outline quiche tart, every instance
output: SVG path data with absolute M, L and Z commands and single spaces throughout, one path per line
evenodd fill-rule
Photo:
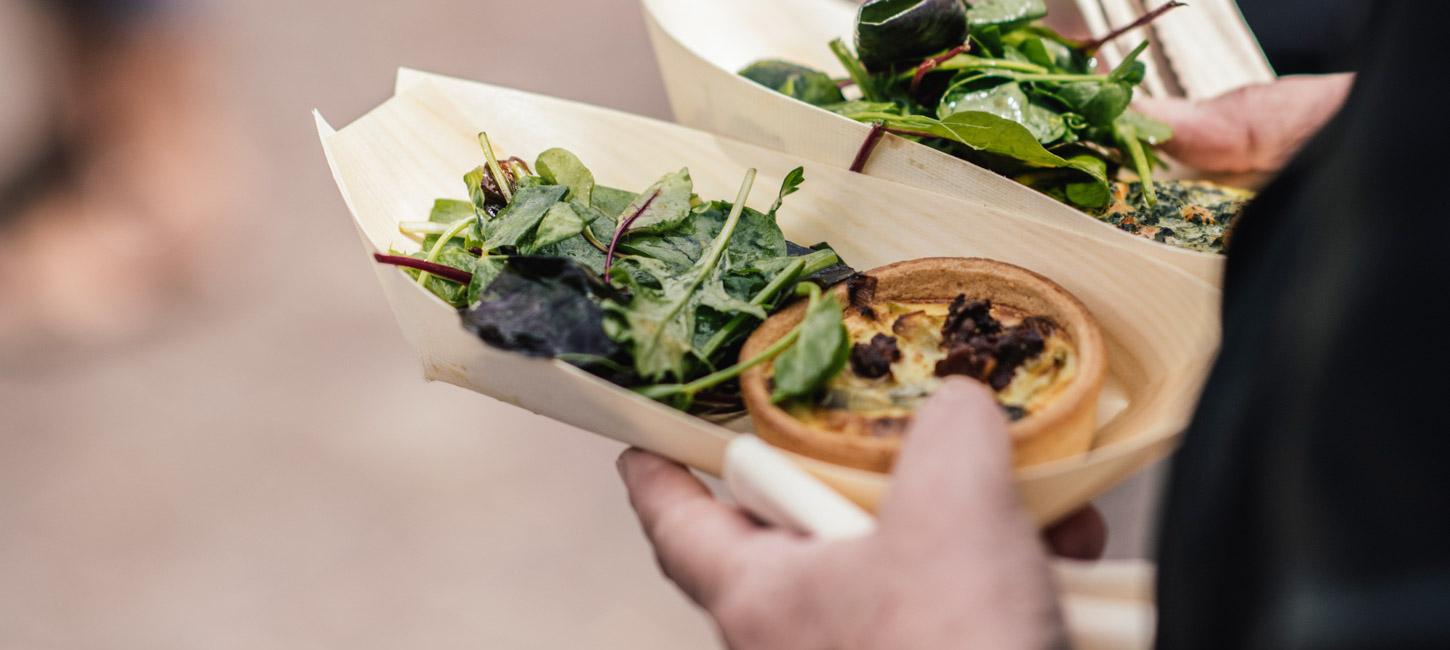
M 1094 217 L 1137 236 L 1191 250 L 1209 253 L 1223 253 L 1228 248 L 1231 233 L 1239 215 L 1255 195 L 1250 191 L 1197 180 L 1162 181 L 1155 184 L 1156 203 L 1149 206 L 1142 191 L 1141 183 L 1116 182 L 1111 185 L 1111 201 L 1102 210 L 1088 212 Z
M 1086 308 L 1066 290 L 1040 275 L 1006 263 L 977 258 L 927 258 L 889 265 L 858 275 L 832 289 L 844 306 L 843 319 L 852 345 L 849 363 L 813 398 L 776 404 L 771 401 L 773 367 L 768 363 L 751 368 L 741 378 L 742 392 L 758 435 L 778 447 L 832 463 L 874 471 L 889 471 L 914 412 L 947 377 L 961 374 L 989 385 L 1010 422 L 1015 464 L 1020 467 L 1083 453 L 1091 448 L 1097 401 L 1107 366 L 1102 332 Z M 756 330 L 741 351 L 742 359 L 753 357 L 789 332 L 803 317 L 805 304 L 797 304 L 771 317 Z

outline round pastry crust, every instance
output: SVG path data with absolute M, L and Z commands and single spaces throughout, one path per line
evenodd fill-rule
M 1049 405 L 1009 425 L 1017 468 L 1085 453 L 1092 445 L 1097 403 L 1107 369 L 1105 345 L 1099 325 L 1078 299 L 1049 279 L 1017 266 L 982 258 L 922 258 L 884 266 L 864 273 L 877 280 L 873 302 L 944 302 L 964 293 L 969 299 L 987 299 L 1029 315 L 1047 316 L 1066 332 L 1077 357 L 1077 373 Z M 748 370 L 741 377 L 742 393 L 757 435 L 778 447 L 831 463 L 879 472 L 889 472 L 901 445 L 900 436 L 871 437 L 847 435 L 809 427 L 770 402 L 771 363 L 764 363 Z M 769 318 L 753 333 L 742 349 L 741 360 L 753 357 L 793 329 L 804 315 L 804 299 Z M 844 305 L 848 304 L 845 282 L 830 289 Z

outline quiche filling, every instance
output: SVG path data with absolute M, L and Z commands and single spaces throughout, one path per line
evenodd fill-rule
M 1168 181 L 1155 183 L 1156 205 L 1150 207 L 1144 198 L 1141 183 L 1112 183 L 1112 201 L 1103 209 L 1089 214 L 1127 232 L 1162 243 L 1202 252 L 1221 253 L 1225 251 L 1234 222 L 1253 196 L 1252 192 L 1201 181 Z
M 1069 385 L 1076 372 L 1076 353 L 1065 331 L 1047 317 L 1029 315 L 1010 306 L 959 296 L 949 302 L 859 302 L 852 286 L 852 306 L 846 309 L 845 323 L 852 345 L 849 365 L 829 382 L 818 400 L 785 406 L 791 415 L 812 428 L 858 436 L 889 436 L 902 434 L 915 411 L 948 375 L 965 375 L 983 382 L 993 389 L 1006 414 L 1015 421 L 1042 409 Z

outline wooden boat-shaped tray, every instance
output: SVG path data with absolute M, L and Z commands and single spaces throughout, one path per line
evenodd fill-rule
M 396 95 L 337 132 L 317 115 L 323 148 L 367 252 L 417 248 L 398 232 L 398 222 L 424 218 L 435 197 L 466 198 L 460 176 L 481 162 L 475 133 L 486 129 L 499 150 L 528 159 L 555 145 L 575 151 L 605 185 L 642 189 L 664 173 L 688 165 L 700 196 L 733 196 L 742 173 L 752 166 L 761 171 L 751 205 L 767 206 L 781 177 L 804 161 L 807 181 L 779 216 L 786 236 L 801 243 L 830 242 L 852 266 L 865 269 L 904 259 L 931 256 L 982 256 L 1017 264 L 1050 277 L 1077 295 L 1099 319 L 1107 337 L 1110 367 L 1093 451 L 1082 456 L 1024 469 L 1019 476 L 1020 489 L 1038 520 L 1044 523 L 1080 507 L 1139 468 L 1165 455 L 1186 423 L 1217 341 L 1218 290 L 1207 281 L 1154 260 L 1128 241 L 1057 226 L 1024 215 L 1017 206 L 961 201 L 668 123 L 488 85 L 405 70 L 399 74 Z M 560 362 L 529 358 L 489 347 L 463 330 L 456 312 L 393 267 L 376 266 L 377 276 L 408 342 L 418 351 L 426 378 L 451 383 L 592 432 L 648 449 L 713 475 L 721 472 L 725 447 L 737 431 L 675 411 Z M 855 502 L 872 509 L 887 484 L 888 476 L 795 457 L 799 464 Z
M 769 58 L 785 59 L 844 77 L 845 73 L 826 46 L 831 39 L 850 36 L 857 5 L 841 0 L 642 0 L 648 28 L 677 122 L 681 124 L 844 169 L 850 166 L 869 130 L 868 126 L 782 95 L 739 76 L 737 72 L 753 61 Z M 999 175 L 926 146 L 894 136 L 885 136 L 864 170 L 869 175 L 952 196 L 974 206 L 1002 210 L 1087 235 L 1114 240 L 1137 255 L 1161 261 L 1217 284 L 1222 274 L 1222 256 L 1172 247 L 1133 236 Z M 1204 0 L 1166 15 L 1154 25 L 1155 34 L 1139 33 L 1123 39 L 1154 37 L 1148 87 L 1158 87 L 1161 94 L 1208 96 L 1243 85 L 1271 80 L 1274 75 L 1231 0 Z M 1053 11 L 1076 10 L 1091 33 L 1102 33 L 1111 24 L 1125 24 L 1137 15 L 1127 0 L 1078 0 L 1073 7 L 1054 1 Z M 1258 179 L 1219 179 L 1234 183 L 1254 183 Z M 1110 46 L 1102 55 L 1111 62 L 1115 49 Z M 1187 169 L 1174 169 L 1180 175 L 1197 176 Z

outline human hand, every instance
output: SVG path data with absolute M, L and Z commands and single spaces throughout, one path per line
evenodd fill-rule
M 733 648 L 1045 648 L 1065 645 L 1045 550 L 1015 491 L 1006 423 L 992 395 L 977 383 L 959 379 L 947 381 L 918 414 L 896 464 L 897 472 L 881 509 L 876 531 L 862 538 L 825 542 L 757 523 L 737 507 L 719 503 L 685 468 L 644 451 L 628 450 L 620 457 L 619 468 L 664 572 L 715 619 L 727 644 Z M 1071 518 L 1048 540 L 1071 548 L 1075 557 L 1094 557 L 1101 552 L 1104 535 L 1100 516 L 1090 509 Z
M 1162 147 L 1164 151 L 1178 161 L 1203 171 L 1237 173 L 1277 171 L 1316 133 L 1330 120 L 1344 102 L 1353 83 L 1354 74 L 1285 77 L 1271 84 L 1247 86 L 1209 100 L 1198 102 L 1181 99 L 1142 98 L 1133 105 L 1137 111 L 1173 126 L 1175 136 Z

